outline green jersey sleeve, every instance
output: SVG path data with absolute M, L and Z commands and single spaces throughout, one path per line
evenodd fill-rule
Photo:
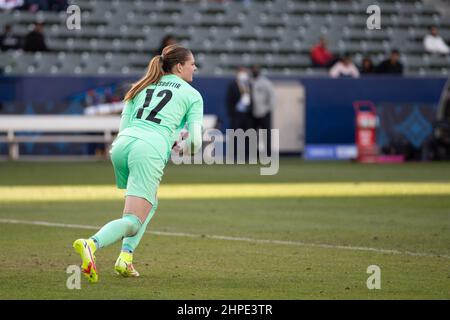
M 125 105 L 123 110 L 121 114 L 121 118 L 119 132 L 120 132 L 124 129 L 130 126 L 131 119 L 134 111 L 134 107 L 132 102 L 133 101 L 129 100 L 125 102 Z
M 202 124 L 203 120 L 203 100 L 201 95 L 197 92 L 195 93 L 198 93 L 194 96 L 193 101 L 186 115 L 186 122 L 188 125 L 194 123 L 198 123 Z
M 202 135 L 203 113 L 203 100 L 201 95 L 197 91 L 192 103 L 186 115 L 186 121 L 188 129 L 189 135 L 187 142 L 190 154 L 194 154 L 201 148 L 202 142 Z

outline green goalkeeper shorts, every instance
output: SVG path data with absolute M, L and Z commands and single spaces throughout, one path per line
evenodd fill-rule
M 163 156 L 166 146 L 158 142 L 159 139 L 155 139 L 152 144 L 138 138 L 127 136 L 119 136 L 112 145 L 110 153 L 115 175 L 116 184 L 119 189 L 126 189 L 126 195 L 139 197 L 147 200 L 154 206 L 156 203 L 156 195 L 163 173 L 163 171 L 167 161 Z

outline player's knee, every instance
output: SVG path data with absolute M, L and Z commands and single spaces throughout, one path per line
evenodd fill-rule
M 127 214 L 123 216 L 123 218 L 127 223 L 127 237 L 131 237 L 137 234 L 142 224 L 139 218 L 136 216 L 132 214 Z

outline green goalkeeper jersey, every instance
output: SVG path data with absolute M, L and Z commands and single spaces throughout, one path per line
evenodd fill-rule
M 187 82 L 175 75 L 171 74 L 163 76 L 157 84 L 152 84 L 142 90 L 131 100 L 127 101 L 122 114 L 122 118 L 120 126 L 119 136 L 123 135 L 138 138 L 147 141 L 157 148 L 161 155 L 168 158 L 170 155 L 171 147 L 178 138 L 180 130 L 188 123 L 189 137 L 189 142 L 196 146 L 201 145 L 201 127 L 203 119 L 203 99 L 199 92 L 195 89 Z M 196 130 L 193 128 L 200 128 Z

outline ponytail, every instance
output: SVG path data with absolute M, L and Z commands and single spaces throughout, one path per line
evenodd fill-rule
M 159 82 L 164 73 L 162 69 L 162 55 L 158 55 L 153 57 L 149 63 L 147 71 L 145 75 L 139 80 L 133 84 L 131 88 L 126 94 L 124 98 L 124 101 L 132 100 L 139 92 L 149 85 L 155 83 Z
M 163 75 L 171 73 L 172 68 L 177 64 L 180 63 L 184 64 L 188 57 L 192 54 L 191 51 L 177 44 L 173 44 L 165 47 L 160 55 L 153 57 L 149 63 L 146 74 L 141 79 L 134 83 L 130 89 L 126 94 L 123 101 L 127 101 L 133 99 L 138 93 L 149 85 L 152 84 L 158 83 Z

